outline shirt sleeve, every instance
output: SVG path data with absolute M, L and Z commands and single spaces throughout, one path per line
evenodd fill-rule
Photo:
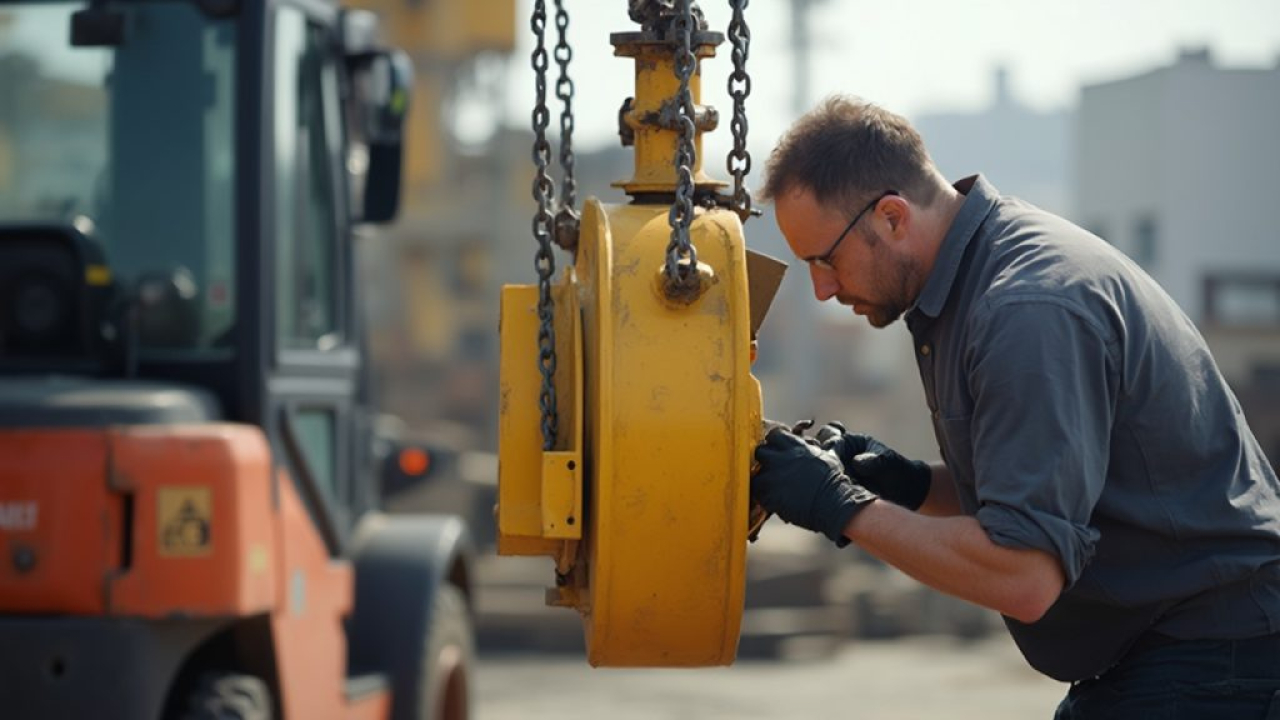
M 1105 483 L 1116 388 L 1116 365 L 1101 327 L 1067 301 L 1054 297 L 1033 296 L 990 300 L 975 316 L 965 359 L 974 405 L 971 427 L 976 491 L 978 500 L 977 519 L 994 543 L 1007 547 L 1039 549 L 1059 558 L 1069 587 L 1074 584 L 1093 555 L 1100 534 L 1089 522 Z

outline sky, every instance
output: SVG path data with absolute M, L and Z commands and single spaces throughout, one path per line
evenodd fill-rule
M 873 3 L 854 0 L 815 0 L 810 18 L 814 47 L 811 62 L 811 102 L 836 92 L 856 94 L 902 114 L 979 109 L 990 99 L 993 69 L 1002 64 L 1009 68 L 1014 96 L 1035 109 L 1059 109 L 1073 106 L 1081 85 L 1122 78 L 1173 62 L 1180 47 L 1208 46 L 1219 65 L 1265 67 L 1280 64 L 1280 0 L 896 0 Z M 631 88 L 630 60 L 613 57 L 608 34 L 636 29 L 626 14 L 627 0 L 564 0 L 571 17 L 570 40 L 576 52 L 572 71 L 576 87 L 576 139 L 580 148 L 616 143 L 616 110 Z M 790 29 L 791 1 L 755 0 L 746 9 L 752 36 L 749 70 L 753 77 L 753 92 L 747 103 L 753 153 L 765 152 L 794 117 Z M 517 0 L 518 46 L 508 77 L 504 113 L 509 124 L 528 125 L 534 95 L 532 70 L 528 67 L 533 38 L 527 24 L 532 0 Z M 731 106 L 724 84 L 731 67 L 727 43 L 704 68 L 704 101 L 718 107 L 726 120 Z M 724 32 L 730 17 L 728 0 L 702 0 L 701 5 L 713 29 Z M 727 121 L 708 141 L 707 153 L 723 154 L 729 146 Z M 549 40 L 554 42 L 554 24 L 549 22 Z
M 1208 46 L 1220 65 L 1262 67 L 1280 64 L 1280 0 L 889 0 L 809 0 L 812 39 L 810 104 L 837 91 L 859 95 L 908 116 L 926 112 L 975 110 L 984 106 L 990 97 L 994 68 L 1007 65 L 1015 97 L 1035 109 L 1059 109 L 1073 105 L 1081 85 L 1125 77 L 1171 63 L 1181 47 Z M 616 110 L 631 90 L 631 60 L 613 57 L 609 33 L 637 29 L 627 16 L 627 0 L 563 0 L 571 15 L 570 38 L 575 54 L 572 72 L 576 87 L 576 140 L 582 148 L 616 143 Z M 750 68 L 754 92 L 748 101 L 752 152 L 765 152 L 797 114 L 792 97 L 791 0 L 753 0 L 746 10 L 752 34 Z M 535 91 L 529 61 L 534 41 L 527 25 L 533 0 L 516 0 L 517 48 L 505 75 L 501 116 L 508 125 L 528 126 Z M 724 83 L 731 68 L 727 43 L 704 67 L 704 101 L 720 109 L 726 122 L 706 140 L 708 153 L 723 154 L 729 146 L 727 117 L 731 107 Z M 493 126 L 492 106 L 487 102 L 462 108 L 461 126 L 484 136 Z M 730 16 L 729 0 L 698 0 L 713 29 L 725 32 Z M 28 32 L 18 29 L 10 39 L 19 43 Z M 554 22 L 548 21 L 548 41 L 554 43 Z

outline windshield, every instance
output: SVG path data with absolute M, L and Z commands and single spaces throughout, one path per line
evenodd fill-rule
M 234 319 L 234 21 L 208 18 L 190 1 L 113 3 L 106 7 L 124 15 L 124 40 L 117 47 L 73 47 L 70 43 L 72 14 L 89 6 L 89 2 L 0 3 L 0 215 L 0 224 L 22 222 L 73 224 L 102 246 L 113 275 L 122 290 L 160 304 L 144 321 L 139 339 L 143 349 L 201 350 L 225 344 Z

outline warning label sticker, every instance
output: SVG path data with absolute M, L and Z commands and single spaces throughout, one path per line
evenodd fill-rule
M 188 557 L 209 555 L 212 551 L 211 534 L 212 508 L 211 489 L 207 487 L 163 487 L 158 489 L 157 515 L 159 536 L 159 551 L 162 556 Z

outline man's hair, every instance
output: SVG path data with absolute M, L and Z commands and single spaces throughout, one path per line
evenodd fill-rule
M 797 189 L 808 189 L 820 205 L 844 207 L 848 213 L 856 212 L 857 206 L 886 191 L 893 190 L 919 205 L 930 206 L 939 194 L 941 181 L 920 136 L 903 117 L 857 98 L 837 95 L 829 98 L 799 119 L 782 137 L 768 159 L 762 198 L 769 201 Z

